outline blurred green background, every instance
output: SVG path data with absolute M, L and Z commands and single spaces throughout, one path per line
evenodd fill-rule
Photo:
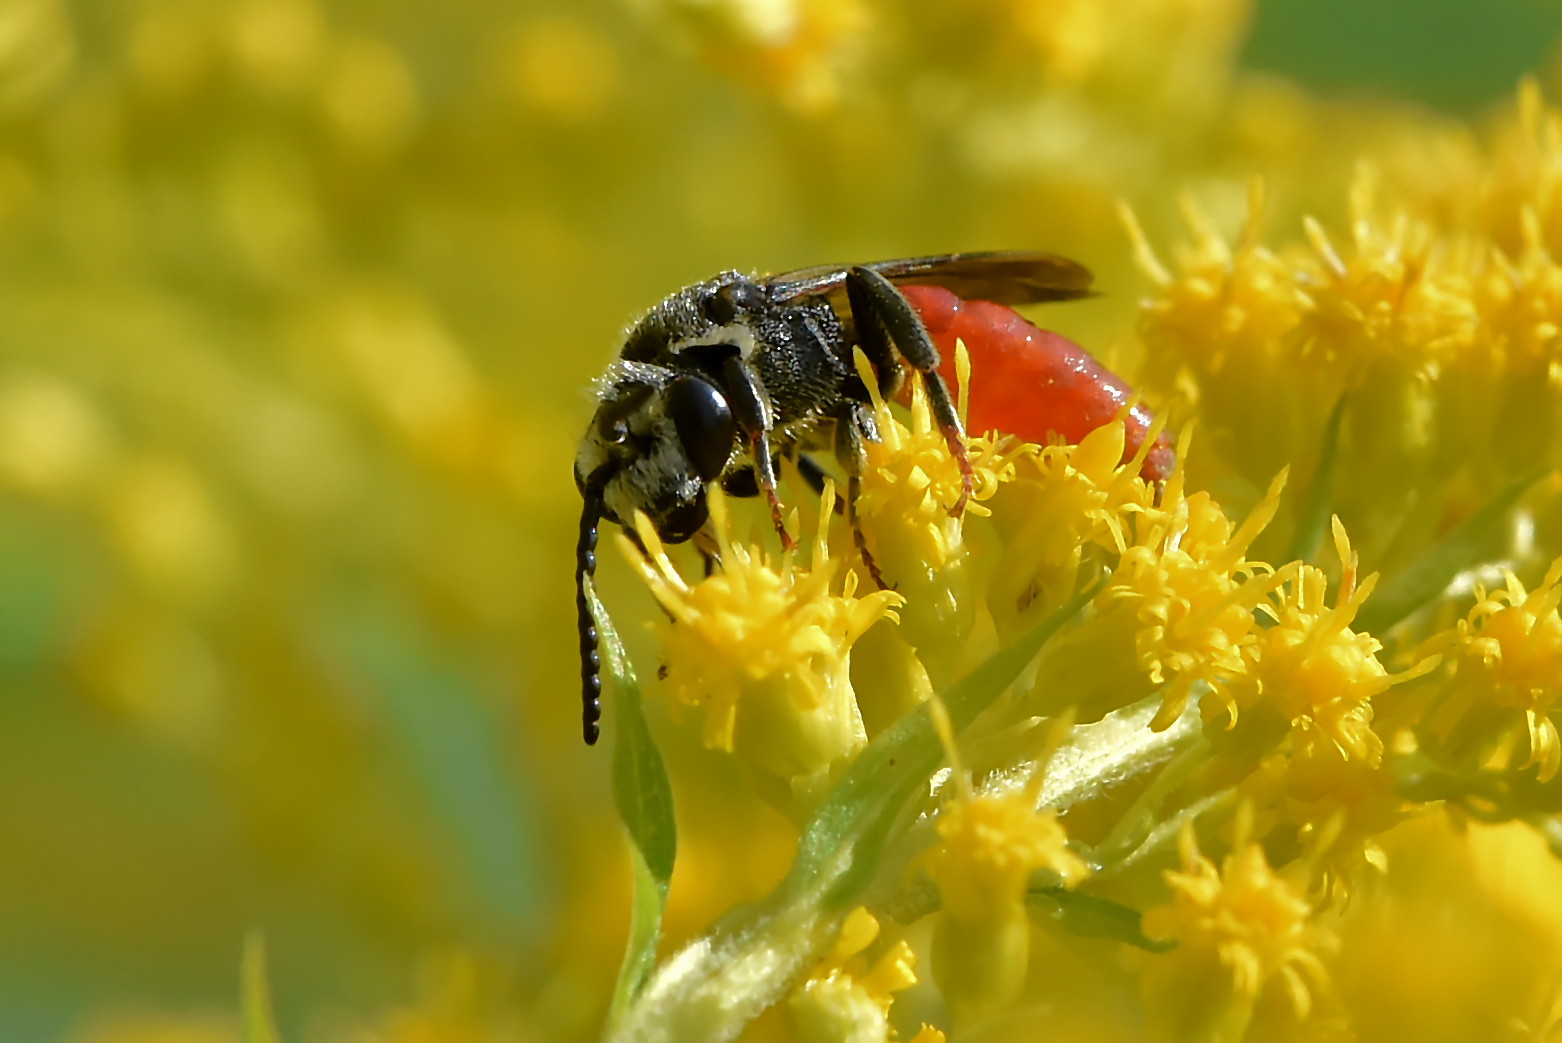
M 570 574 L 574 533 L 573 442 L 591 407 L 582 389 L 609 358 L 623 323 L 672 289 L 724 267 L 763 269 L 973 247 L 1048 246 L 1092 264 L 1115 299 L 1062 319 L 1084 333 L 1127 329 L 1134 277 L 1110 208 L 1119 195 L 1160 207 L 1190 181 L 1220 194 L 1294 144 L 1218 132 L 1235 84 L 1391 109 L 1425 105 L 1421 120 L 1479 116 L 1552 56 L 1562 5 L 1521 0 L 1268 0 L 1188 15 L 1190 73 L 1123 54 L 1059 89 L 1033 54 L 1011 54 L 1002 17 L 867 7 L 866 49 L 857 74 L 785 65 L 734 72 L 714 4 L 130 0 L 0 0 L 0 1041 L 232 1039 L 241 939 L 264 930 L 281 1025 L 288 1040 L 591 1037 L 619 956 L 625 865 L 607 794 L 607 752 L 579 745 Z M 746 5 L 751 22 L 792 9 L 779 2 Z M 609 600 L 633 601 L 625 581 L 606 576 Z

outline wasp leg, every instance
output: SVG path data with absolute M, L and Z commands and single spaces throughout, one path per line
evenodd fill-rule
M 785 528 L 781 504 L 777 495 L 774 462 L 768 436 L 774 426 L 768 401 L 761 389 L 757 379 L 741 357 L 735 355 L 726 359 L 723 365 L 723 376 L 730 408 L 739 427 L 749 440 L 757 484 L 766 497 L 771 511 L 773 524 L 785 550 L 795 550 L 796 542 Z
M 905 368 L 901 361 L 902 356 L 892 343 L 890 335 L 869 291 L 848 275 L 845 284 L 858 346 L 862 348 L 876 375 L 880 396 L 886 399 L 894 398 L 901 389 Z
M 938 371 L 941 361 L 940 354 L 911 305 L 892 283 L 871 268 L 856 266 L 847 273 L 845 283 L 859 342 L 872 362 L 876 353 L 882 358 L 888 354 L 886 340 L 891 341 L 902 357 L 921 375 L 935 419 L 961 472 L 962 486 L 959 498 L 949 510 L 950 516 L 959 517 L 973 492 L 974 475 L 966 450 L 962 425 L 948 388 Z M 886 381 L 881 369 L 879 376 L 881 387 Z
M 829 476 L 819 463 L 807 454 L 798 453 L 794 460 L 799 474 L 816 495 L 822 495 Z M 834 506 L 834 511 L 838 514 L 843 513 L 844 505 L 841 500 L 837 499 Z
M 847 403 L 836 416 L 835 452 L 838 460 L 848 476 L 845 504 L 845 511 L 855 546 L 873 581 L 879 589 L 890 589 L 868 547 L 856 508 L 856 502 L 860 492 L 861 476 L 868 466 L 864 440 L 878 441 L 878 437 L 867 406 L 860 403 Z

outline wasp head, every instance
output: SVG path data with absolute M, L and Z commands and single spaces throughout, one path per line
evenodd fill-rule
M 637 509 L 647 515 L 662 539 L 673 544 L 688 539 L 706 522 L 705 484 L 720 477 L 733 453 L 737 428 L 725 397 L 715 384 L 698 375 L 642 363 L 622 362 L 615 364 L 599 387 L 599 407 L 579 446 L 575 469 L 576 480 L 583 493 L 601 504 L 602 517 L 629 526 Z

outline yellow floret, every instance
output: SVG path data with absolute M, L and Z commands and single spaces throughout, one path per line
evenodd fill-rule
M 1142 928 L 1151 937 L 1176 940 L 1177 948 L 1150 965 L 1143 984 L 1146 1001 L 1163 1037 L 1240 1039 L 1257 997 L 1271 980 L 1278 978 L 1296 1017 L 1305 1019 L 1312 1009 L 1314 992 L 1327 987 L 1328 978 L 1321 956 L 1337 948 L 1335 935 L 1312 921 L 1312 905 L 1298 888 L 1271 868 L 1261 847 L 1247 842 L 1245 816 L 1239 816 L 1236 843 L 1220 868 L 1200 853 L 1191 822 L 1184 825 L 1178 842 L 1182 868 L 1163 874 L 1172 892 L 1171 903 L 1146 912 Z M 1218 1025 L 1225 1034 L 1212 1032 Z
M 1169 487 L 1166 503 L 1140 517 L 1136 542 L 1126 549 L 1095 603 L 1096 616 L 1052 645 L 1044 654 L 1034 687 L 1041 697 L 1040 712 L 1055 712 L 1066 697 L 1087 722 L 1144 697 L 1159 686 L 1163 706 L 1151 726 L 1163 730 L 1180 716 L 1197 681 L 1219 686 L 1247 670 L 1242 651 L 1256 629 L 1252 609 L 1292 573 L 1292 565 L 1276 571 L 1245 558 L 1246 549 L 1274 515 L 1285 480 L 1285 471 L 1272 482 L 1268 495 L 1235 530 L 1208 495 L 1201 492 L 1185 498 Z
M 1343 526 L 1337 517 L 1333 519 L 1334 539 L 1346 576 L 1333 608 L 1326 605 L 1327 577 L 1321 569 L 1303 565 L 1291 580 L 1259 607 L 1275 624 L 1257 631 L 1242 652 L 1248 669 L 1217 692 L 1233 724 L 1239 709 L 1249 709 L 1263 699 L 1295 727 L 1317 729 L 1345 755 L 1376 768 L 1381 759 L 1383 743 L 1371 727 L 1373 713 L 1370 700 L 1394 684 L 1422 675 L 1437 663 L 1431 658 L 1409 671 L 1392 676 L 1374 656 L 1382 644 L 1368 633 L 1355 633 L 1349 626 L 1376 584 L 1376 573 L 1354 588 L 1356 561 Z M 1206 720 L 1219 712 L 1214 699 L 1203 707 Z
M 961 1018 L 986 1013 L 1012 1002 L 1023 987 L 1029 952 L 1029 925 L 1026 898 L 1033 872 L 1044 871 L 1070 888 L 1090 873 L 1089 866 L 1068 848 L 1066 831 L 1052 811 L 1037 812 L 1038 791 L 1045 773 L 1039 769 L 1024 789 L 989 795 L 974 794 L 959 761 L 951 728 L 942 704 L 936 700 L 929 704 L 936 729 L 948 751 L 960 795 L 942 804 L 937 822 L 939 840 L 923 861 L 939 892 L 943 908 L 935 928 L 933 956 L 935 978 L 955 1013 Z M 1046 745 L 1054 747 L 1073 721 L 1067 713 L 1053 724 Z
M 945 913 L 966 921 L 1000 917 L 1022 900 L 1030 874 L 1039 869 L 1048 869 L 1070 884 L 1088 875 L 1088 866 L 1067 847 L 1067 833 L 1053 814 L 1037 812 L 1030 794 L 1015 792 L 989 796 L 983 795 L 952 799 L 941 809 L 938 823 L 939 845 L 928 859 L 928 870 L 938 884 Z
M 1005 487 L 1002 511 L 993 518 L 1004 548 L 988 586 L 987 604 L 1002 639 L 1011 638 L 1051 613 L 1074 593 L 1086 547 L 1095 544 L 1111 554 L 1121 554 L 1130 541 L 1130 515 L 1150 509 L 1156 497 L 1154 485 L 1139 476 L 1143 456 L 1158 432 L 1147 434 L 1136 457 L 1124 462 L 1125 428 L 1122 422 L 1111 422 L 1087 434 L 1078 446 L 1038 446 L 1017 466 L 1017 480 Z M 1168 500 L 1178 497 L 1182 479 L 1180 470 L 1168 481 Z M 1186 436 L 1178 450 L 1181 460 L 1187 448 Z
M 891 1035 L 888 1017 L 894 994 L 916 984 L 916 958 L 909 944 L 902 939 L 890 946 L 871 965 L 863 954 L 879 935 L 879 922 L 860 906 L 847 916 L 834 948 L 790 995 L 787 1008 L 798 1039 L 806 1043 L 879 1043 Z
M 1553 779 L 1562 763 L 1562 747 L 1551 711 L 1562 694 L 1562 621 L 1557 612 L 1562 598 L 1562 560 L 1554 561 L 1538 588 L 1527 592 L 1512 572 L 1505 572 L 1506 588 L 1490 592 L 1477 588 L 1477 603 L 1453 631 L 1433 640 L 1429 646 L 1447 648 L 1455 669 L 1428 720 L 1433 732 L 1444 738 L 1463 722 L 1467 743 L 1477 731 L 1489 733 L 1489 724 L 1507 733 L 1518 727 L 1529 756 L 1521 767 L 1537 766 L 1540 781 Z M 1489 722 L 1487 711 L 1496 709 L 1495 722 Z
M 1303 223 L 1315 255 L 1305 270 L 1307 307 L 1296 344 L 1304 358 L 1338 371 L 1343 386 L 1359 383 L 1371 367 L 1391 361 L 1396 372 L 1426 372 L 1475 342 L 1477 318 L 1467 274 L 1438 249 L 1433 229 L 1400 215 L 1385 226 L 1374 215 L 1376 172 L 1363 165 L 1350 190 L 1352 249 L 1342 256 L 1319 223 L 1310 218 Z
M 949 514 L 961 495 L 962 475 L 934 419 L 920 380 L 913 383 L 909 427 L 901 423 L 877 394 L 877 383 L 860 349 L 856 351 L 858 370 L 873 399 L 879 441 L 866 443 L 867 463 L 854 509 L 871 555 L 885 582 L 906 597 L 901 631 L 918 652 L 936 684 L 948 680 L 973 624 L 977 600 L 961 518 Z M 973 491 L 964 513 L 981 516 L 989 513 L 981 502 L 991 497 L 1002 483 L 1013 479 L 1016 459 L 1027 452 L 1023 444 L 1009 440 L 967 439 L 967 453 L 974 473 Z

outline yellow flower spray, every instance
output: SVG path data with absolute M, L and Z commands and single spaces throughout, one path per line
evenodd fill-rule
M 519 1039 L 670 1043 L 1012 1039 L 1541 1038 L 1557 1024 L 1562 838 L 1562 118 L 1545 71 L 1479 121 L 1399 102 L 1317 97 L 1300 81 L 1240 67 L 1245 32 L 1273 12 L 1243 0 L 646 0 L 628 6 L 145 0 L 115 6 L 11 0 L 0 50 L 0 286 L 0 722 L 8 813 L 28 839 L 8 846 L 0 922 L 25 922 L 49 952 L 47 1033 L 80 1043 L 183 1039 L 497 1043 Z M 575 501 L 567 461 L 614 326 L 680 283 L 722 266 L 873 260 L 886 243 L 1058 250 L 1092 265 L 1098 297 L 1024 312 L 1087 347 L 1179 441 L 1177 469 L 1161 488 L 1142 480 L 1113 422 L 1078 441 L 969 438 L 975 498 L 955 520 L 960 475 L 923 401 L 872 404 L 878 430 L 848 518 L 807 492 L 793 553 L 711 489 L 710 569 L 635 520 L 591 592 L 620 614 L 625 581 L 644 585 L 626 649 L 600 611 L 608 741 L 589 754 L 574 743 L 575 627 L 557 560 Z M 162 1008 L 188 971 L 237 950 L 234 880 L 244 918 L 293 909 L 273 949 L 278 1020 L 254 950 L 244 965 L 244 1020 Z M 317 963 L 385 1005 L 356 1015 L 295 989 Z M 773 445 L 813 453 L 845 493 L 820 415 Z M 127 1012 L 101 1006 L 130 979 L 168 985 Z M 1510 7 L 1476 4 L 1481 28 L 1518 40 Z M 122 757 L 151 785 L 116 786 Z M 1461 71 L 1486 59 L 1458 40 Z
M 720 568 L 701 581 L 689 586 L 669 559 L 653 527 L 643 515 L 636 518 L 636 532 L 646 552 L 620 534 L 619 545 L 669 616 L 656 624 L 664 652 L 665 687 L 674 710 L 695 709 L 702 715 L 701 735 L 707 747 L 735 753 L 778 807 L 791 813 L 805 813 L 831 781 L 833 773 L 867 742 L 850 679 L 850 651 L 855 641 L 880 619 L 895 620 L 893 608 L 906 600 L 894 591 L 875 591 L 858 599 L 856 573 L 847 573 L 841 594 L 829 592 L 837 569 L 830 559 L 823 525 L 833 515 L 834 487 L 827 483 L 820 506 L 821 527 L 812 545 L 809 568 L 800 567 L 788 551 L 774 564 L 759 547 L 742 547 L 731 542 L 725 501 L 718 489 L 710 492 L 711 519 L 719 551 Z

